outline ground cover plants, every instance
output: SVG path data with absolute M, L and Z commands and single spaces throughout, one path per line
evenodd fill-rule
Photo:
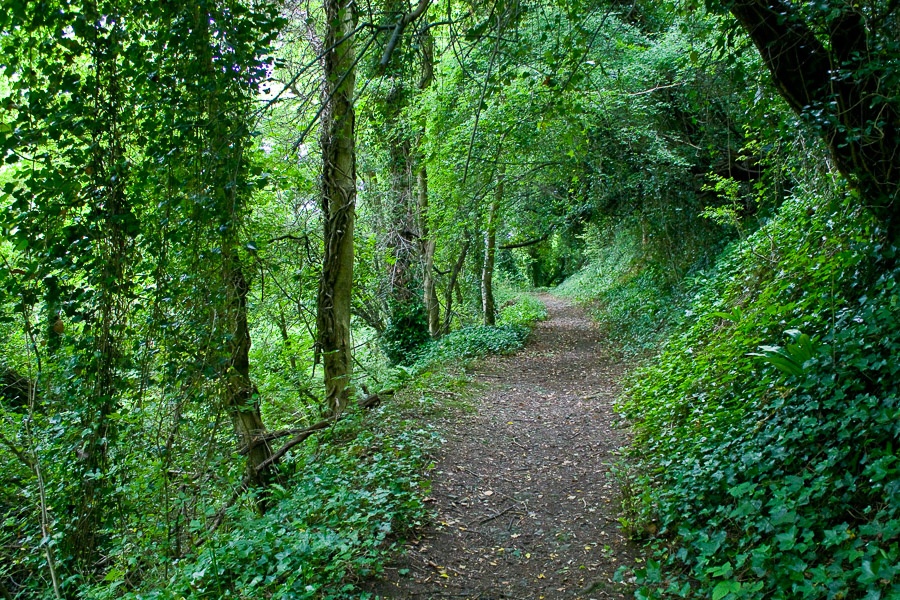
M 896 451 L 900 419 L 897 375 L 900 370 L 900 293 L 894 249 L 879 243 L 870 219 L 849 200 L 817 200 L 794 197 L 781 208 L 780 215 L 744 241 L 727 249 L 712 272 L 698 286 L 689 307 L 691 315 L 666 342 L 661 353 L 633 375 L 622 410 L 636 430 L 631 455 L 637 469 L 638 530 L 651 539 L 648 564 L 634 571 L 641 586 L 638 597 L 787 598 L 891 598 L 900 593 L 900 465 Z
M 605 357 L 645 362 L 622 407 L 635 429 L 628 508 L 620 521 L 655 544 L 639 593 L 714 596 L 891 596 L 896 562 L 895 482 L 896 246 L 900 241 L 900 3 L 895 0 L 578 0 L 416 1 L 288 0 L 3 0 L 0 26 L 0 597 L 18 600 L 158 594 L 185 596 L 350 596 L 425 515 L 419 500 L 432 437 L 425 416 L 461 401 L 459 378 L 442 370 L 527 347 L 528 330 L 547 313 L 524 289 L 556 290 L 584 302 L 601 325 L 598 333 L 569 310 L 572 347 L 541 350 L 554 359 L 603 339 L 603 368 L 536 370 L 529 412 L 552 402 L 540 379 L 596 373 L 597 392 L 553 381 L 587 420 L 592 399 L 606 403 L 622 368 Z

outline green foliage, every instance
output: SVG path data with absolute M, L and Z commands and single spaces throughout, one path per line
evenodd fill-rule
M 496 327 L 480 326 L 471 326 L 460 329 L 431 342 L 425 346 L 410 369 L 411 373 L 420 373 L 441 363 L 471 359 L 493 354 L 510 354 L 520 349 L 526 342 L 531 329 L 536 322 L 545 318 L 547 314 L 543 303 L 532 295 L 523 293 L 516 296 L 517 300 L 501 308 Z
M 749 356 L 758 356 L 776 368 L 790 375 L 800 376 L 804 374 L 806 363 L 815 357 L 814 341 L 807 335 L 795 329 L 785 331 L 785 335 L 790 338 L 793 343 L 786 343 L 784 347 L 764 345 L 760 347 L 761 353 L 748 353 Z M 714 316 L 721 316 L 737 321 L 740 317 L 740 309 L 736 307 L 732 313 L 714 313 Z
M 435 433 L 401 417 L 396 409 L 382 408 L 371 419 L 356 415 L 339 423 L 319 441 L 311 442 L 283 466 L 281 483 L 272 486 L 269 509 L 261 516 L 251 502 L 229 510 L 227 527 L 217 532 L 195 553 L 177 561 L 163 585 L 151 580 L 130 590 L 123 589 L 123 573 L 109 578 L 114 584 L 84 590 L 84 598 L 220 598 L 228 596 L 240 598 L 357 598 L 350 580 L 379 572 L 392 549 L 402 542 L 411 529 L 423 523 L 428 513 L 422 500 L 429 490 L 423 475 L 428 452 L 438 440 Z M 203 527 L 203 521 L 196 521 L 195 527 Z
M 637 425 L 636 472 L 619 472 L 630 501 L 622 522 L 635 533 L 661 531 L 641 593 L 711 596 L 890 596 L 897 564 L 897 321 L 896 260 L 849 204 L 796 200 L 754 234 L 787 195 L 825 197 L 808 182 L 834 177 L 817 146 L 797 137 L 798 123 L 818 134 L 830 126 L 827 113 L 798 121 L 778 99 L 758 56 L 723 18 L 704 14 L 697 3 L 571 1 L 556 3 L 452 3 L 421 18 L 434 26 L 384 27 L 398 16 L 392 3 L 359 5 L 357 102 L 359 195 L 353 297 L 356 379 L 381 386 L 394 377 L 421 391 L 434 365 L 519 349 L 545 310 L 535 297 L 515 293 L 507 283 L 550 285 L 581 268 L 560 290 L 591 305 L 610 339 L 628 354 L 646 353 L 675 330 L 658 362 L 643 369 L 625 409 Z M 51 595 L 98 597 L 352 597 L 348 580 L 378 571 L 386 553 L 422 516 L 420 472 L 431 433 L 380 411 L 375 425 L 357 415 L 296 450 L 269 491 L 265 515 L 247 494 L 210 537 L 209 527 L 246 475 L 230 424 L 236 412 L 259 410 L 270 428 L 300 428 L 318 419 L 322 372 L 313 365 L 321 258 L 320 159 L 311 141 L 323 112 L 317 43 L 326 20 L 316 3 L 282 20 L 279 4 L 235 0 L 43 2 L 9 1 L 0 12 L 0 150 L 0 347 L 5 399 L 0 397 L 0 582 L 16 597 Z M 892 114 L 898 77 L 895 4 L 879 0 L 859 7 L 874 28 L 868 50 L 835 67 L 845 84 L 871 75 L 873 110 Z M 465 327 L 477 320 L 486 208 L 497 202 L 497 328 Z M 424 273 L 432 274 L 451 334 L 430 342 L 420 301 L 391 305 L 395 293 L 416 290 Z M 846 15 L 846 3 L 793 3 L 790 9 L 824 33 Z M 434 85 L 418 81 L 426 30 L 434 34 Z M 394 30 L 401 35 L 388 69 L 376 65 Z M 859 139 L 891 131 L 888 117 Z M 712 257 L 740 235 L 713 271 Z
M 622 411 L 634 423 L 636 436 L 631 456 L 636 463 L 642 522 L 660 533 L 650 544 L 648 567 L 635 570 L 643 597 L 887 598 L 900 594 L 900 465 L 896 451 L 900 410 L 900 285 L 894 252 L 877 243 L 868 216 L 850 208 L 851 199 L 826 205 L 799 197 L 784 205 L 779 216 L 742 243 L 729 247 L 707 279 L 698 282 L 689 315 L 653 363 L 636 372 Z
M 430 338 L 428 327 L 427 315 L 424 303 L 420 299 L 416 298 L 407 302 L 391 302 L 391 316 L 386 328 L 379 337 L 379 344 L 392 365 L 407 364 L 413 362 L 418 351 Z

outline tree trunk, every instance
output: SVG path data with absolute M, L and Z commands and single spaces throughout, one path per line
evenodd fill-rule
M 445 293 L 445 312 L 443 324 L 441 330 L 442 334 L 449 333 L 452 319 L 453 294 L 455 290 L 458 291 L 458 277 L 464 266 L 470 242 L 468 234 L 459 255 L 451 271 L 449 281 Z M 460 304 L 462 300 L 460 297 Z
M 352 365 L 350 333 L 351 297 L 354 252 L 353 241 L 356 193 L 355 122 L 353 99 L 355 84 L 355 56 L 353 32 L 356 18 L 350 0 L 325 0 L 326 23 L 325 47 L 330 49 L 324 59 L 323 101 L 326 105 L 322 115 L 322 141 L 323 165 L 321 206 L 324 223 L 324 256 L 317 303 L 318 350 L 323 360 L 327 409 L 333 415 L 340 414 L 349 402 L 352 391 L 351 381 Z
M 436 248 L 436 241 L 432 238 L 428 225 L 428 191 L 427 168 L 423 163 L 418 170 L 418 185 L 421 240 L 422 249 L 424 302 L 427 316 L 429 333 L 432 337 L 438 337 L 440 333 L 440 307 L 437 295 L 434 273 L 434 256 Z
M 258 441 L 265 432 L 255 388 L 250 376 L 249 352 L 251 347 L 247 299 L 249 288 L 238 253 L 239 243 L 236 232 L 242 219 L 246 199 L 243 181 L 246 172 L 243 153 L 247 132 L 243 114 L 231 113 L 244 107 L 225 104 L 231 81 L 222 81 L 221 72 L 215 68 L 213 53 L 214 40 L 210 37 L 209 24 L 213 20 L 203 2 L 194 5 L 197 51 L 200 58 L 203 78 L 200 94 L 201 103 L 205 104 L 207 124 L 200 146 L 201 155 L 193 158 L 198 161 L 207 156 L 211 157 L 211 164 L 201 172 L 197 188 L 215 200 L 215 211 L 211 216 L 215 219 L 220 236 L 216 241 L 221 249 L 219 280 L 223 317 L 219 334 L 224 343 L 224 371 L 220 374 L 224 385 L 224 406 L 231 420 L 240 447 L 249 449 L 245 466 L 247 480 L 259 488 L 266 484 L 268 477 L 257 468 L 271 456 L 271 447 Z
M 487 326 L 494 326 L 496 309 L 493 291 L 493 281 L 496 246 L 496 234 L 500 205 L 504 192 L 505 169 L 501 166 L 498 175 L 498 179 L 494 197 L 489 209 L 487 225 L 484 235 L 485 243 L 485 250 L 481 281 L 482 295 L 483 323 Z
M 226 405 L 241 446 L 249 448 L 246 469 L 248 479 L 256 486 L 263 486 L 267 479 L 265 473 L 261 473 L 256 469 L 271 456 L 271 450 L 268 444 L 256 442 L 266 430 L 262 420 L 256 388 L 253 384 L 250 375 L 249 353 L 251 345 L 247 314 L 247 296 L 249 289 L 239 258 L 231 247 L 223 258 L 223 277 L 227 285 L 227 321 L 233 328 L 227 344 L 229 357 L 226 374 Z
M 392 320 L 397 312 L 404 313 L 412 303 L 418 303 L 414 267 L 418 252 L 416 237 L 414 230 L 418 227 L 413 195 L 412 182 L 411 144 L 401 124 L 404 108 L 409 104 L 401 83 L 396 84 L 385 100 L 387 117 L 385 127 L 389 143 L 389 157 L 390 189 L 387 209 L 388 217 L 384 233 L 388 236 L 387 244 L 393 255 L 389 284 L 391 316 Z
M 900 235 L 900 203 L 897 196 L 900 183 L 900 114 L 880 88 L 883 73 L 888 66 L 885 56 L 871 51 L 865 15 L 843 2 L 836 3 L 839 12 L 829 20 L 828 49 L 818 38 L 793 6 L 781 0 L 736 0 L 729 9 L 755 43 L 780 93 L 795 112 L 807 119 L 821 132 L 833 156 L 835 165 L 886 229 L 890 240 L 897 242 Z
M 431 337 L 438 337 L 441 331 L 440 318 L 440 307 L 437 295 L 434 276 L 434 257 L 436 245 L 428 225 L 429 202 L 427 165 L 421 156 L 417 176 L 418 204 L 420 227 L 420 238 L 422 251 L 424 299 L 429 331 Z M 419 90 L 425 90 L 429 88 L 433 80 L 433 38 L 430 33 L 430 29 L 426 29 L 420 36 L 420 46 L 422 54 L 422 69 L 419 85 Z

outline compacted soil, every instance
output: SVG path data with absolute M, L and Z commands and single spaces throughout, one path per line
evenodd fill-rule
M 626 432 L 616 428 L 612 407 L 623 367 L 602 352 L 598 332 L 580 308 L 550 295 L 543 296 L 550 318 L 537 326 L 526 348 L 516 355 L 485 360 L 471 373 L 484 390 L 471 413 L 453 414 L 444 425 L 446 441 L 437 454 L 431 493 L 437 517 L 385 571 L 383 578 L 369 583 L 366 590 L 380 598 L 555 599 L 573 598 L 592 599 L 630 597 L 628 586 L 613 582 L 613 574 L 621 564 L 631 564 L 636 552 L 619 530 L 619 490 L 609 467 L 618 460 L 617 450 L 626 443 Z

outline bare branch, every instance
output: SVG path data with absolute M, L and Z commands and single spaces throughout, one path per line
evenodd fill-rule
M 551 231 L 538 238 L 533 239 L 521 242 L 506 244 L 498 246 L 500 249 L 507 250 L 521 248 L 530 246 L 535 245 L 544 241 L 548 239 L 552 233 L 552 229 Z
M 413 12 L 404 14 L 397 22 L 394 26 L 392 35 L 385 49 L 380 62 L 380 67 L 383 71 L 388 64 L 403 32 L 409 24 L 415 21 L 424 14 L 430 4 L 431 0 L 420 0 L 419 4 Z
M 0 431 L 0 443 L 8 448 L 25 466 L 31 470 L 34 469 L 33 461 L 21 450 L 17 447 L 7 438 Z

